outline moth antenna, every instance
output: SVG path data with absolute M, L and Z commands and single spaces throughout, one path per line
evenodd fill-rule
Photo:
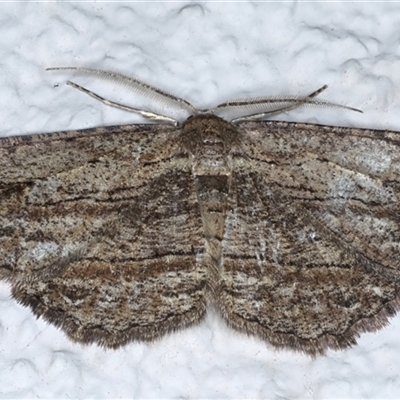
M 135 108 L 118 103 L 108 100 L 89 90 L 71 81 L 67 81 L 67 85 L 71 86 L 83 92 L 106 105 L 109 106 L 138 114 L 147 119 L 154 121 L 154 122 L 170 124 L 174 126 L 178 126 L 179 122 L 175 119 L 156 113 Z
M 313 106 L 332 107 L 345 109 L 362 113 L 362 110 L 336 103 L 320 100 L 315 100 L 313 99 L 328 87 L 326 84 L 307 96 L 278 96 L 260 97 L 252 99 L 241 99 L 235 100 L 221 104 L 207 111 L 214 113 L 223 110 L 238 110 L 242 112 L 251 112 L 248 115 L 234 119 L 230 122 L 235 123 L 253 120 L 258 120 L 270 115 L 284 112 L 303 106 Z
M 62 70 L 75 71 L 82 74 L 106 80 L 123 86 L 133 90 L 139 94 L 163 103 L 166 105 L 177 104 L 182 109 L 188 110 L 191 114 L 197 114 L 198 110 L 186 100 L 170 94 L 154 86 L 148 84 L 140 80 L 118 73 L 106 70 L 100 70 L 89 68 L 65 67 L 53 67 L 45 69 L 48 71 Z

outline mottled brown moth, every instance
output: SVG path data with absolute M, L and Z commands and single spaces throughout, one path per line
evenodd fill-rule
M 314 99 L 325 87 L 307 96 L 268 97 L 228 102 L 209 110 L 199 110 L 188 102 L 135 79 L 115 73 L 79 68 L 80 73 L 115 80 L 189 112 L 191 116 L 182 122 L 161 114 L 125 106 L 105 99 L 72 82 L 68 84 L 109 105 L 137 113 L 154 123 L 106 127 L 0 139 L 0 278 L 10 283 L 13 297 L 39 316 L 61 328 L 70 338 L 78 342 L 117 348 L 130 342 L 154 340 L 169 332 L 199 323 L 211 308 L 233 329 L 260 337 L 277 348 L 291 348 L 314 356 L 328 349 L 343 349 L 355 344 L 360 333 L 380 329 L 399 308 L 399 257 L 400 133 L 393 132 L 275 121 L 261 121 L 266 117 L 305 105 L 346 107 Z M 240 116 L 230 121 L 220 116 L 227 111 L 234 111 Z

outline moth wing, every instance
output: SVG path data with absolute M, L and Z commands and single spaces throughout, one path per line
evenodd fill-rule
M 93 128 L 81 130 L 0 138 L 0 158 L 1 162 L 0 177 L 0 182 L 2 186 L 8 183 L 24 182 L 37 178 L 45 178 L 56 173 L 71 170 L 94 160 L 128 144 L 136 143 L 138 148 L 148 146 L 154 136 L 154 125 L 125 125 Z M 173 127 L 161 127 L 164 132 L 173 132 Z
M 150 130 L 136 132 L 120 147 L 57 173 L 46 172 L 46 176 L 40 179 L 32 178 L 27 182 L 6 183 L 1 194 L 0 227 L 1 277 L 11 283 L 13 297 L 23 304 L 31 307 L 34 313 L 59 327 L 74 340 L 85 343 L 95 342 L 103 346 L 115 348 L 133 340 L 151 340 L 165 333 L 200 321 L 205 312 L 204 290 L 205 272 L 202 268 L 203 240 L 200 217 L 191 172 L 185 157 L 180 156 L 175 135 L 163 127 L 153 126 Z
M 249 146 L 244 150 L 265 166 L 272 160 L 274 164 L 264 172 L 266 180 L 287 198 L 297 199 L 304 204 L 315 220 L 326 227 L 325 232 L 334 236 L 367 267 L 375 270 L 392 279 L 400 280 L 400 259 L 397 255 L 400 250 L 400 233 L 399 229 L 400 217 L 400 133 L 395 132 L 280 122 L 266 122 L 255 128 L 253 137 L 248 142 Z
M 253 139 L 243 145 L 243 150 L 248 156 L 235 158 L 232 196 L 223 243 L 223 262 L 219 291 L 221 313 L 229 325 L 239 330 L 257 335 L 279 348 L 291 348 L 315 355 L 324 352 L 327 348 L 340 349 L 353 345 L 361 332 L 380 329 L 399 308 L 398 255 L 399 240 L 397 172 L 398 144 L 399 134 L 317 126 L 313 125 L 271 122 L 245 125 L 244 132 Z

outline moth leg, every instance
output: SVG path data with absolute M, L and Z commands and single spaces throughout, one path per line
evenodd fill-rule
M 83 92 L 106 105 L 120 109 L 138 114 L 148 119 L 156 122 L 170 124 L 174 126 L 178 126 L 179 122 L 175 119 L 156 113 L 138 109 L 124 105 L 108 100 L 89 90 L 71 81 L 67 81 L 67 85 L 69 85 Z

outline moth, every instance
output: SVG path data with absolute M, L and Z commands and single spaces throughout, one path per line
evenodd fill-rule
M 112 102 L 71 81 L 66 83 L 109 105 L 136 113 L 150 120 L 151 124 L 124 125 L 0 139 L 0 277 L 11 285 L 13 298 L 32 309 L 33 313 L 60 328 L 74 341 L 116 349 L 132 341 L 152 341 L 167 333 L 199 323 L 210 309 L 217 313 L 231 327 L 246 334 L 258 336 L 277 349 L 288 348 L 314 356 L 354 345 L 361 332 L 381 329 L 399 308 L 400 248 L 399 196 L 400 192 L 400 133 L 393 132 L 263 120 L 267 117 L 305 105 L 347 107 L 314 99 L 326 86 L 306 96 L 268 97 L 228 102 L 209 110 L 199 110 L 186 101 L 138 80 L 115 73 L 82 68 L 77 72 L 122 83 L 142 93 L 186 111 L 191 115 L 183 122 L 165 115 Z M 222 118 L 221 114 L 234 111 L 240 116 L 232 120 Z

